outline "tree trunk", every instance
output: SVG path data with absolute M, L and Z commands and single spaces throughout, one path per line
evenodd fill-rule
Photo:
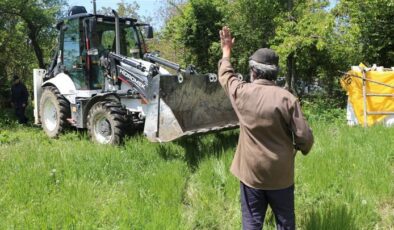
M 296 78 L 295 61 L 294 52 L 291 52 L 287 58 L 287 71 L 285 87 L 288 90 L 293 94 L 296 96 L 298 95 L 296 89 L 295 84 L 296 86 Z M 293 0 L 288 0 L 287 3 L 289 14 L 289 20 L 294 20 L 292 16 L 291 17 L 291 12 L 293 8 Z
M 295 60 L 294 53 L 291 53 L 287 58 L 287 72 L 286 79 L 285 88 L 293 94 L 297 96 L 298 94 L 295 86 L 296 84 L 296 77 Z
M 37 36 L 36 35 L 38 30 L 35 26 L 28 22 L 28 26 L 29 30 L 28 35 L 32 45 L 38 62 L 39 68 L 40 68 L 44 69 L 45 67 L 44 59 L 43 58 L 43 54 L 39 44 L 37 40 Z

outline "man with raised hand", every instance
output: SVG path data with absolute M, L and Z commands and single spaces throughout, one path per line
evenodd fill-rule
M 231 52 L 235 40 L 231 35 L 230 29 L 225 26 L 220 32 L 222 58 L 219 63 L 219 81 L 227 94 L 238 117 L 240 128 L 240 135 L 235 155 L 231 167 L 231 171 L 240 181 L 240 187 L 242 218 L 243 229 L 262 229 L 267 208 L 269 204 L 276 218 L 277 229 L 295 229 L 294 196 L 294 164 L 296 152 L 298 149 L 305 155 L 310 151 L 313 144 L 313 134 L 302 114 L 299 102 L 290 92 L 275 85 L 274 81 L 278 73 L 278 64 L 279 58 L 273 50 L 265 48 L 258 49 L 249 59 L 251 84 L 238 79 L 230 62 Z

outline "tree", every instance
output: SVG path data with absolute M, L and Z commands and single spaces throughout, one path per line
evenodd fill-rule
M 275 20 L 276 24 L 276 34 L 272 41 L 274 47 L 281 57 L 281 66 L 285 66 L 286 74 L 286 88 L 290 89 L 293 93 L 297 94 L 296 82 L 298 78 L 308 82 L 312 82 L 312 78 L 318 76 L 317 68 L 321 63 L 319 57 L 323 55 L 327 46 L 327 35 L 332 32 L 333 18 L 325 8 L 328 4 L 328 1 L 318 1 L 308 0 L 293 2 L 289 0 L 288 5 L 288 10 L 278 15 Z
M 276 31 L 275 18 L 287 8 L 284 0 L 266 0 L 262 1 L 244 0 L 238 0 L 236 1 L 230 1 L 223 11 L 225 12 L 223 23 L 227 25 L 231 28 L 232 32 L 236 39 L 236 45 L 234 48 L 234 56 L 238 58 L 233 62 L 236 69 L 242 73 L 248 73 L 248 63 L 250 55 L 256 50 L 263 47 L 268 48 L 272 48 L 271 40 L 275 37 Z
M 120 17 L 128 17 L 137 18 L 138 16 L 137 12 L 139 8 L 139 7 L 138 3 L 135 2 L 131 3 L 127 3 L 123 0 L 121 2 L 117 3 L 117 7 L 116 10 Z M 113 16 L 112 9 L 112 7 L 103 7 L 96 13 L 106 15 Z
M 142 21 L 146 23 L 150 23 L 152 20 L 152 18 L 139 15 L 138 12 L 139 8 L 140 8 L 139 4 L 135 1 L 131 3 L 128 3 L 123 0 L 122 1 L 117 3 L 117 7 L 116 10 L 119 16 L 122 17 L 127 17 L 134 18 L 140 21 Z M 110 7 L 103 7 L 96 13 L 106 15 L 113 16 L 112 10 L 114 10 Z
M 219 39 L 218 31 L 220 30 L 222 23 L 221 23 L 223 16 L 220 8 L 223 4 L 223 2 L 218 0 L 192 0 L 182 5 L 178 5 L 178 8 L 181 12 L 167 22 L 164 33 L 164 37 L 172 41 L 185 51 L 180 61 L 184 64 L 194 63 L 202 72 L 209 72 L 216 71 L 216 66 L 211 64 L 218 61 L 217 60 L 219 56 L 217 42 Z
M 32 80 L 32 69 L 38 67 L 42 68 L 45 67 L 44 57 L 48 54 L 53 46 L 55 39 L 55 32 L 52 27 L 56 19 L 60 15 L 64 0 L 48 0 L 40 1 L 36 0 L 32 1 L 22 0 L 4 0 L 0 2 L 0 13 L 3 17 L 0 18 L 0 53 L 2 54 L 0 57 L 0 102 L 8 97 L 8 91 L 11 75 L 16 74 L 23 78 L 27 82 L 29 87 Z
M 359 45 L 359 49 L 355 50 L 360 53 L 358 62 L 365 62 L 369 64 L 376 63 L 388 67 L 394 65 L 394 38 L 392 35 L 394 32 L 394 25 L 393 21 L 394 15 L 394 2 L 391 0 L 376 0 L 372 1 L 350 0 L 342 0 L 335 9 L 335 13 L 341 24 L 339 24 L 341 27 L 346 29 L 342 31 L 344 36 L 352 37 L 354 42 Z
M 182 39 L 178 38 L 182 36 L 176 36 L 177 33 L 174 34 L 175 29 L 173 26 L 177 17 L 181 17 L 183 14 L 183 10 L 186 6 L 186 0 L 167 0 L 161 7 L 159 14 L 161 17 L 165 25 L 165 29 L 162 30 L 155 33 L 155 38 L 147 42 L 151 51 L 159 51 L 161 56 L 166 59 L 170 60 L 177 63 L 186 63 L 184 56 L 185 52 L 185 48 L 182 44 Z
M 26 29 L 26 33 L 30 41 L 29 41 L 33 48 L 38 64 L 39 68 L 45 68 L 43 48 L 41 47 L 46 45 L 44 44 L 49 44 L 51 40 L 53 40 L 54 33 L 51 27 L 56 19 L 53 15 L 60 15 L 61 6 L 65 3 L 63 0 L 30 1 L 26 0 L 5 0 L 0 3 L 0 12 L 4 15 L 11 17 L 16 17 L 23 21 L 23 25 Z

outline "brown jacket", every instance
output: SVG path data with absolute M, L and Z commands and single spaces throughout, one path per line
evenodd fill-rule
M 239 119 L 240 127 L 240 134 L 237 149 L 231 167 L 231 172 L 241 181 L 250 187 L 269 190 L 286 188 L 294 184 L 294 165 L 295 149 L 294 145 L 305 154 L 309 152 L 313 144 L 313 136 L 312 132 L 303 116 L 299 103 L 295 97 L 286 90 L 277 86 L 271 81 L 263 79 L 257 79 L 252 83 L 248 83 L 241 81 L 235 76 L 234 71 L 229 60 L 226 57 L 219 62 L 219 79 L 220 83 L 230 98 L 232 105 Z

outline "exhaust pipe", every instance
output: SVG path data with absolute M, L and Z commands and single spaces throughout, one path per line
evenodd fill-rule
M 120 30 L 119 21 L 119 17 L 118 13 L 114 10 L 112 10 L 113 15 L 114 13 L 115 21 L 115 28 L 116 44 L 116 54 L 120 55 Z
M 96 11 L 96 0 L 93 0 L 93 13 L 95 16 L 97 12 Z

